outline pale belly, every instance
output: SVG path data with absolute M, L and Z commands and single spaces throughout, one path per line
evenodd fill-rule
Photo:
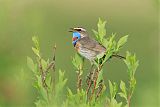
M 91 61 L 95 60 L 97 56 L 97 55 L 102 54 L 104 54 L 104 52 L 100 53 L 98 53 L 94 51 L 86 49 L 83 49 L 79 48 L 78 52 L 79 54 L 87 59 L 89 59 Z

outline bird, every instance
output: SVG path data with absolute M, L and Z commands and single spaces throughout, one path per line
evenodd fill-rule
M 96 60 L 96 59 L 98 55 L 103 55 L 101 56 L 105 55 L 106 49 L 105 47 L 95 40 L 91 38 L 87 32 L 87 30 L 81 27 L 76 27 L 74 28 L 70 28 L 69 32 L 72 32 L 72 43 L 77 52 L 83 57 L 91 61 L 91 62 L 95 60 Z

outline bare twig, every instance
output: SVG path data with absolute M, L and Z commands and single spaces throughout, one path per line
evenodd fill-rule
M 55 61 L 51 61 L 48 65 L 45 71 L 44 71 L 46 75 L 50 72 L 48 71 L 55 66 Z
M 51 76 L 52 76 L 51 80 L 52 79 L 51 81 L 53 85 L 53 94 L 55 91 L 55 71 L 56 67 L 55 69 L 55 64 L 56 56 L 55 58 L 56 47 L 56 43 L 53 48 L 53 53 L 52 64 L 53 62 L 52 71 L 53 71 Z
M 39 60 L 38 64 L 39 62 L 39 69 L 41 74 L 42 82 L 43 87 L 47 90 L 46 88 L 47 86 L 46 82 L 45 84 L 46 75 L 42 66 L 41 58 L 39 58 L 38 62 Z
M 56 45 L 53 50 L 53 60 L 50 62 L 45 70 L 44 69 L 42 65 L 42 61 L 41 63 L 42 58 L 39 58 L 38 62 L 39 66 L 40 74 L 41 72 L 42 84 L 45 89 L 46 89 L 47 93 L 48 91 L 47 87 L 48 88 L 46 81 L 46 77 L 49 72 L 50 69 L 52 68 L 55 73 L 55 55 Z M 52 77 L 52 79 L 55 79 L 55 77 Z
M 116 57 L 122 59 L 126 59 L 126 57 L 116 54 L 111 55 L 114 57 Z
M 102 79 L 99 83 L 98 87 L 98 91 L 97 91 L 95 100 L 97 100 L 97 99 L 100 95 L 102 91 L 103 87 L 103 81 Z
M 128 99 L 128 107 L 130 107 L 131 95 L 129 93 L 128 97 L 127 101 Z
M 82 83 L 81 72 L 82 71 L 78 70 L 77 77 L 77 90 L 80 90 L 82 86 Z
M 96 73 L 94 81 L 94 85 L 92 91 L 90 98 L 91 101 L 94 94 L 94 92 L 96 88 L 98 76 L 99 76 L 99 72 L 101 71 L 102 67 L 102 65 L 98 65 L 100 66 L 97 68 L 95 75 Z
M 93 95 L 94 97 L 96 87 L 97 85 L 97 81 L 99 74 L 99 73 L 101 70 L 103 66 L 104 65 L 100 63 L 98 68 L 94 70 L 94 73 L 92 72 L 93 75 L 92 76 L 90 75 L 88 76 L 87 85 L 88 85 L 87 90 L 87 97 L 88 99 L 90 88 L 91 90 L 92 84 L 93 86 L 90 97 L 89 98 L 91 102 Z M 98 98 L 102 90 L 103 86 L 104 85 L 99 85 L 98 90 L 98 92 L 96 94 L 96 100 Z M 111 58 L 114 57 L 116 57 L 122 59 L 126 59 L 126 58 L 122 56 L 117 54 L 113 54 L 107 61 Z M 91 75 L 91 72 L 90 73 Z
M 89 95 L 89 92 L 93 83 L 93 74 L 94 76 L 92 69 L 93 66 L 92 66 L 90 71 L 88 75 L 87 74 L 87 78 L 86 82 L 88 86 L 87 89 L 86 94 L 87 92 L 87 99 Z
M 41 60 L 41 59 L 40 57 L 38 61 L 40 73 L 44 72 L 43 71 Z

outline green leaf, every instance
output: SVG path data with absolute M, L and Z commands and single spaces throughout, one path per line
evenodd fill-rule
M 82 57 L 78 54 L 75 54 L 75 56 L 72 60 L 72 64 L 79 70 L 81 70 L 82 69 L 83 61 Z
M 33 42 L 37 50 L 40 50 L 39 45 L 38 37 L 37 36 L 33 36 L 32 39 Z
M 137 79 L 133 78 L 130 80 L 130 84 L 131 94 L 132 94 L 135 88 L 136 84 L 136 80 Z
M 113 98 L 115 98 L 118 90 L 118 87 L 116 82 L 113 82 Z
M 137 61 L 135 61 L 135 64 L 134 64 L 134 72 L 133 72 L 133 75 L 135 75 L 135 72 L 137 68 L 139 66 L 139 61 L 138 60 Z M 136 60 L 136 59 L 135 59 Z
M 66 102 L 68 103 L 69 107 L 77 107 L 75 106 L 80 107 L 91 107 L 87 105 L 89 104 L 87 103 L 86 102 L 86 90 L 85 92 L 82 88 L 82 90 L 78 90 L 76 94 L 73 94 L 71 90 L 69 88 L 67 89 L 68 91 L 67 101 Z
M 126 59 L 124 61 L 127 66 L 128 70 L 128 75 L 129 73 L 130 78 L 134 78 L 135 72 L 139 64 L 139 61 L 137 60 L 136 59 L 135 53 L 134 55 L 131 55 L 131 53 L 127 51 L 126 54 Z
M 67 88 L 68 94 L 68 96 L 73 96 L 73 94 L 71 90 L 72 89 Z
M 102 79 L 103 81 L 103 70 L 101 70 L 100 72 L 99 70 L 98 80 L 97 78 L 97 83 L 99 83 Z M 96 88 L 98 88 L 98 84 L 96 84 Z
M 98 26 L 98 30 L 100 41 L 102 42 L 104 37 L 106 34 L 106 28 L 105 30 L 106 21 L 102 21 L 99 17 L 98 25 L 96 26 Z
M 122 102 L 118 103 L 114 98 L 112 101 L 112 106 L 110 107 L 121 107 L 122 106 Z
M 36 107 L 47 107 L 47 104 L 44 100 L 40 99 L 35 102 Z
M 48 63 L 43 59 L 41 59 L 42 68 L 46 70 Z
M 107 49 L 107 52 L 109 52 L 114 50 L 115 46 L 116 45 L 114 40 L 115 36 L 115 34 L 111 34 L 113 35 L 109 38 Z
M 34 73 L 35 67 L 33 60 L 29 57 L 27 55 L 27 64 L 31 71 L 32 70 Z
M 117 93 L 121 96 L 119 97 L 125 98 L 126 102 L 127 100 L 126 95 L 122 92 Z
M 98 32 L 93 29 L 92 32 L 93 30 L 94 35 L 95 35 L 97 40 L 99 40 L 99 36 Z
M 56 97 L 57 97 L 62 94 L 62 91 L 67 81 L 68 80 L 64 78 L 64 73 L 66 73 L 61 71 L 61 70 L 59 70 L 59 74 L 58 83 L 56 85 Z
M 139 62 L 140 61 L 136 60 L 136 55 L 135 54 L 133 55 L 132 56 L 130 52 L 127 52 L 126 55 L 126 59 L 124 61 L 127 66 L 128 70 L 127 71 L 129 75 L 129 92 L 127 92 L 131 95 L 129 96 L 131 97 L 134 91 L 136 85 L 135 72 L 139 64 Z
M 121 37 L 118 42 L 117 45 L 117 49 L 121 48 L 127 41 L 128 37 L 128 35 Z
M 106 21 L 102 21 L 99 17 L 98 25 L 97 23 L 98 31 L 93 30 L 94 35 L 95 34 L 97 41 L 100 41 L 98 42 L 102 44 L 104 37 L 106 34 L 106 28 L 105 30 Z
M 37 82 L 37 87 L 39 88 L 42 87 L 40 88 L 44 87 L 42 85 L 42 81 L 41 76 L 37 75 L 36 74 Z
M 113 98 L 113 86 L 110 80 L 109 81 L 109 87 L 111 98 Z
M 108 102 L 107 107 L 122 107 L 122 102 L 119 103 L 115 100 L 117 99 L 113 99 L 109 101 Z
M 51 75 L 47 75 L 46 77 L 46 81 L 45 81 L 48 87 L 48 90 L 51 89 L 54 84 L 51 84 L 52 80 L 52 79 Z
M 102 42 L 102 44 L 107 50 L 109 43 L 109 41 L 108 40 L 104 38 Z
M 43 88 L 45 87 L 41 87 L 40 89 L 40 93 L 43 99 L 48 102 L 48 100 L 47 91 Z
M 39 50 L 35 49 L 37 48 L 32 47 L 32 49 L 35 55 L 37 55 L 40 59 L 40 55 Z
M 114 99 L 117 93 L 118 89 L 117 83 L 115 82 L 114 81 L 112 85 L 112 83 L 109 79 L 109 86 L 110 92 L 111 100 Z
M 106 62 L 107 60 L 108 62 L 108 59 L 112 56 L 115 51 L 116 41 L 115 43 L 114 37 L 115 39 L 115 34 L 111 34 L 113 35 L 108 39 L 109 40 L 105 42 L 107 43 L 105 47 L 106 47 L 107 51 L 106 49 L 106 56 L 102 63 L 102 64 Z
M 124 107 L 129 107 L 127 103 Z
M 121 80 L 120 87 L 121 90 L 125 96 L 124 98 L 127 99 L 127 93 L 125 83 L 122 81 Z

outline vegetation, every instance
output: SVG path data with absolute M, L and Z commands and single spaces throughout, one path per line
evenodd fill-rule
M 116 34 L 112 34 L 106 38 L 106 30 L 105 28 L 106 22 L 99 19 L 98 24 L 98 30 L 93 30 L 97 41 L 101 44 L 107 49 L 105 55 L 99 55 L 93 64 L 89 71 L 83 71 L 83 58 L 76 53 L 72 60 L 72 62 L 76 70 L 77 76 L 77 92 L 73 93 L 71 89 L 66 86 L 67 78 L 65 78 L 65 72 L 61 70 L 56 70 L 56 56 L 55 54 L 56 50 L 56 46 L 53 47 L 53 58 L 45 60 L 41 55 L 40 51 L 40 47 L 38 38 L 35 35 L 32 40 L 35 46 L 31 48 L 36 56 L 36 61 L 29 57 L 27 57 L 27 63 L 29 67 L 33 73 L 34 81 L 34 86 L 37 90 L 38 94 L 39 93 L 35 102 L 36 107 L 73 107 L 126 107 L 130 107 L 131 100 L 133 93 L 135 89 L 136 83 L 135 73 L 138 66 L 138 61 L 134 53 L 134 55 L 127 51 L 125 57 L 119 55 L 120 50 L 127 41 L 128 35 L 122 37 L 116 42 L 115 38 Z M 103 80 L 103 71 L 104 73 L 103 67 L 104 63 L 105 63 L 113 57 L 117 57 L 123 60 L 127 67 L 128 78 L 128 82 L 126 83 L 122 80 L 118 83 L 108 80 L 108 82 Z M 86 83 L 82 77 L 83 72 L 88 72 Z M 117 96 L 120 96 L 119 100 L 118 101 Z M 67 90 L 67 93 L 64 91 Z

